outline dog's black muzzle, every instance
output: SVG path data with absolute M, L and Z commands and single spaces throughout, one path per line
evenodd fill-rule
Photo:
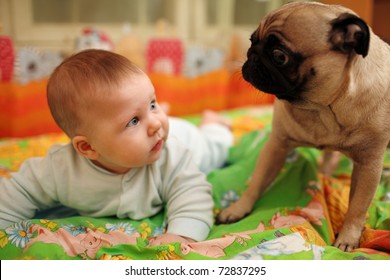
M 244 79 L 258 89 L 266 93 L 275 95 L 279 99 L 290 101 L 296 101 L 300 99 L 294 83 L 290 81 L 282 71 L 272 63 L 272 60 L 256 45 L 250 47 L 248 51 L 248 57 L 242 68 L 242 72 Z

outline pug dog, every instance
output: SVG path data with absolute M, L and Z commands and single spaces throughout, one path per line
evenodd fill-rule
M 243 78 L 257 89 L 276 96 L 271 134 L 259 156 L 252 176 L 247 188 L 238 201 L 222 211 L 217 218 L 218 223 L 231 223 L 237 221 L 250 213 L 256 201 L 271 184 L 283 166 L 288 152 L 299 146 L 308 146 L 322 149 L 339 151 L 349 157 L 353 163 L 348 209 L 342 226 L 333 245 L 347 252 L 357 248 L 365 225 L 366 215 L 380 179 L 382 169 L 384 153 L 390 138 L 390 46 L 381 40 L 359 16 L 345 7 L 311 2 L 296 2 L 285 5 L 266 16 L 251 36 L 251 45 L 247 52 L 247 59 L 242 68 Z

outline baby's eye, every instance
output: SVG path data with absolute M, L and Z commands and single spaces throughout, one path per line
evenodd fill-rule
M 136 126 L 139 122 L 139 121 L 138 117 L 134 117 L 127 125 L 127 127 L 129 127 Z
M 152 110 L 156 109 L 157 105 L 155 100 L 151 102 L 150 105 L 150 110 Z

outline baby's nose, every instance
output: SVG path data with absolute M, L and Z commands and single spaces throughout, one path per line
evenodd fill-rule
M 160 120 L 156 118 L 154 118 L 150 120 L 148 131 L 149 135 L 154 135 L 162 126 L 162 124 Z

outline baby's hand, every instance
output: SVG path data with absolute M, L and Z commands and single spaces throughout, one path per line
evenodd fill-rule
M 189 243 L 196 242 L 196 241 L 190 238 L 184 237 L 178 235 L 166 233 L 155 237 L 151 239 L 147 247 L 156 246 L 164 244 L 166 244 L 174 242 L 178 242 L 186 244 Z

